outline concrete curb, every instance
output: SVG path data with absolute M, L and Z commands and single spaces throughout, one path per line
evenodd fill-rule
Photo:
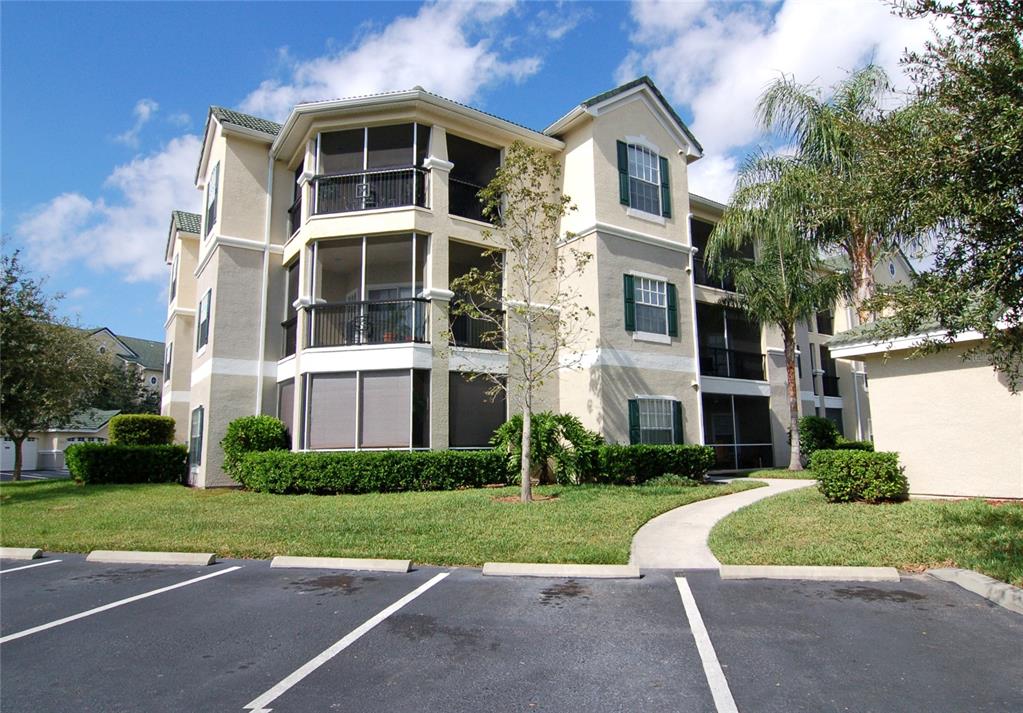
M 342 558 L 324 557 L 276 556 L 271 561 L 271 568 L 300 568 L 387 572 L 406 573 L 411 570 L 411 560 Z
M 900 581 L 899 573 L 895 568 L 887 567 L 818 566 L 761 566 L 721 565 L 719 572 L 722 580 L 763 579 L 829 581 L 892 582 Z
M 956 568 L 927 569 L 926 573 L 937 579 L 955 584 L 990 601 L 999 606 L 1019 614 L 1023 614 L 1023 589 L 997 580 L 972 570 Z
M 86 558 L 86 562 L 101 563 L 141 564 L 174 565 L 208 566 L 215 562 L 215 555 L 211 553 L 148 552 L 140 551 L 108 551 L 96 550 L 89 553 Z
M 42 557 L 42 550 L 34 548 L 0 547 L 0 559 L 30 560 Z
M 482 576 L 511 576 L 565 578 L 640 578 L 639 566 L 631 565 L 593 565 L 571 564 L 515 563 L 498 563 L 490 562 L 483 565 Z

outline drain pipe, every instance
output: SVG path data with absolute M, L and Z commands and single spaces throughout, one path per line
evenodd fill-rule
M 695 359 L 695 381 L 690 385 L 695 389 L 696 393 L 699 445 L 705 445 L 706 437 L 704 426 L 702 379 L 700 365 L 698 329 L 696 321 L 695 274 L 695 261 L 698 250 L 692 243 L 692 231 L 691 226 L 693 215 L 691 211 L 687 217 L 686 226 L 689 248 L 689 263 L 686 270 L 689 284 L 693 347 Z
M 257 360 L 257 371 L 255 409 L 254 416 L 262 413 L 265 350 L 268 300 L 269 263 L 272 208 L 273 178 L 274 158 L 271 150 L 268 155 L 267 186 L 267 195 L 265 213 L 265 221 L 259 320 Z

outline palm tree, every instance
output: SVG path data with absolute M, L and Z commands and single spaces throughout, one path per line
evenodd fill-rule
M 737 295 L 726 300 L 726 305 L 739 309 L 755 322 L 776 324 L 782 335 L 786 368 L 791 440 L 790 470 L 802 470 L 798 418 L 799 396 L 796 360 L 796 323 L 812 318 L 818 311 L 831 309 L 846 286 L 846 275 L 827 268 L 816 245 L 807 238 L 803 224 L 807 193 L 813 187 L 814 171 L 796 159 L 758 154 L 748 158 L 741 169 L 731 203 L 711 235 L 707 247 L 708 265 L 713 272 L 732 277 Z M 755 247 L 753 260 L 732 257 L 739 248 L 751 244 Z
M 758 122 L 765 131 L 778 135 L 792 144 L 804 165 L 817 170 L 810 190 L 808 186 L 804 226 L 809 237 L 824 251 L 844 253 L 850 262 L 851 300 L 861 323 L 870 319 L 869 300 L 873 297 L 875 288 L 873 272 L 878 262 L 919 236 L 909 220 L 909 205 L 893 200 L 893 192 L 884 186 L 892 168 L 884 166 L 886 152 L 877 150 L 890 126 L 902 120 L 903 110 L 887 111 L 883 105 L 890 96 L 890 81 L 884 70 L 873 64 L 852 73 L 833 87 L 831 99 L 824 101 L 816 87 L 797 83 L 793 77 L 783 76 L 770 85 L 761 97 L 757 109 Z

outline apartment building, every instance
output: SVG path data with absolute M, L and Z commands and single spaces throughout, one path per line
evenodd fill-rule
M 720 304 L 729 289 L 706 276 L 700 250 L 724 207 L 688 192 L 688 166 L 704 149 L 650 80 L 644 77 L 582 102 L 543 131 L 532 130 L 417 88 L 406 91 L 297 105 L 282 125 L 215 106 L 210 109 L 195 178 L 203 211 L 173 213 L 165 257 L 171 269 L 164 377 L 164 412 L 175 417 L 191 452 L 193 485 L 228 485 L 218 444 L 230 420 L 252 413 L 275 414 L 287 424 L 296 450 L 481 447 L 517 403 L 487 396 L 487 383 L 467 378 L 472 372 L 507 376 L 509 363 L 499 344 L 485 342 L 481 325 L 466 317 L 450 318 L 451 280 L 488 260 L 482 251 L 501 247 L 501 235 L 484 218 L 476 193 L 492 179 L 507 147 L 517 140 L 560 157 L 564 189 L 578 208 L 562 221 L 563 249 L 582 248 L 594 256 L 574 285 L 594 314 L 584 339 L 560 356 L 566 367 L 541 393 L 539 407 L 573 413 L 611 442 L 707 443 L 715 446 L 723 470 L 786 462 L 788 409 L 780 338 L 773 329 L 749 323 Z M 852 390 L 858 381 L 821 352 L 821 332 L 800 331 L 801 347 L 803 410 L 840 419 L 848 436 L 864 435 L 866 393 Z

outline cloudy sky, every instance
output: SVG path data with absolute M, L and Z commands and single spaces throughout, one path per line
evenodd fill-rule
M 0 215 L 5 252 L 20 248 L 26 261 L 53 291 L 64 292 L 63 309 L 85 325 L 103 325 L 128 335 L 162 340 L 168 270 L 162 259 L 171 209 L 200 210 L 201 196 L 192 182 L 208 105 L 219 104 L 281 121 L 295 103 L 419 86 L 540 130 L 583 99 L 647 73 L 687 121 L 706 149 L 706 157 L 691 166 L 691 189 L 697 193 L 726 202 L 741 158 L 763 143 L 751 111 L 764 86 L 782 73 L 826 87 L 869 60 L 881 64 L 903 85 L 898 61 L 906 47 L 920 47 L 931 32 L 926 23 L 895 18 L 881 0 L 781 0 L 774 2 L 515 3 L 511 2 L 408 3 L 5 3 L 3 12 L 0 147 Z

